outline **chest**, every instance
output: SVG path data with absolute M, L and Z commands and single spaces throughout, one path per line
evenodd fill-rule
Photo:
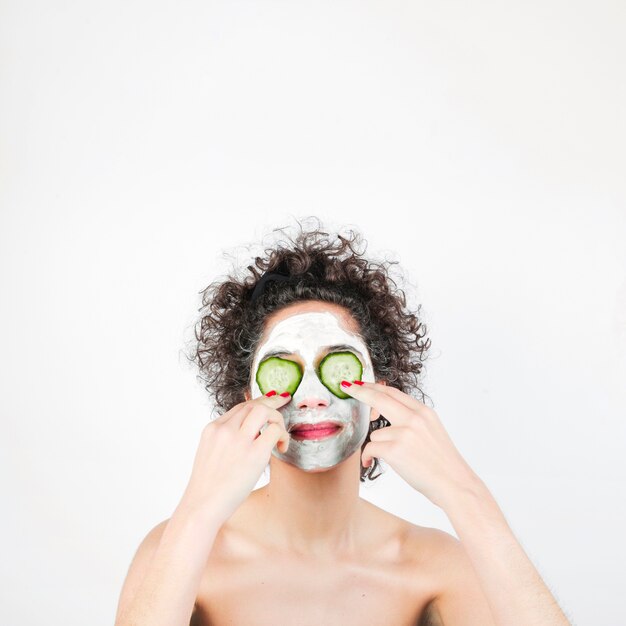
M 407 564 L 379 562 L 364 559 L 356 563 L 327 562 L 268 556 L 264 558 L 224 559 L 213 558 L 208 561 L 196 602 L 197 611 L 191 626 L 318 626 L 322 624 L 326 626 L 417 626 L 424 617 L 425 609 L 433 594 L 432 582 Z

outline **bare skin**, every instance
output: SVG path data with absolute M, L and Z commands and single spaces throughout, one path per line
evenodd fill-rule
M 244 503 L 218 531 L 201 580 L 190 626 L 220 626 L 230 624 L 274 625 L 279 624 L 312 625 L 320 623 L 339 626 L 348 624 L 410 626 L 440 626 L 444 624 L 491 625 L 493 621 L 474 572 L 455 538 L 441 530 L 414 525 L 359 498 L 356 506 L 360 522 L 355 530 L 356 543 L 346 550 L 329 554 L 304 552 L 288 548 L 279 533 L 272 528 L 268 510 L 269 493 L 266 486 L 251 493 Z M 157 544 L 169 520 L 165 520 L 152 530 L 152 544 Z M 445 607 L 446 623 L 439 612 L 438 603 L 443 594 L 448 594 Z
M 269 520 L 267 488 L 256 491 L 218 536 L 208 563 L 206 580 L 201 584 L 194 624 L 320 624 L 382 624 L 415 625 L 434 590 L 427 586 L 420 590 L 413 579 L 412 563 L 405 550 L 408 530 L 405 523 L 360 499 L 356 509 L 360 514 L 360 523 L 354 529 L 353 543 L 334 553 L 314 553 L 288 548 Z
M 455 602 L 473 610 L 473 617 L 458 623 L 488 626 L 493 623 L 488 606 L 469 563 L 454 537 L 438 530 L 416 526 L 371 504 L 359 496 L 360 450 L 331 469 L 306 471 L 270 456 L 270 483 L 252 493 L 216 538 L 196 604 L 193 625 L 250 624 L 310 624 L 433 625 L 442 624 L 436 608 L 437 597 L 454 582 L 454 574 L 465 568 L 465 588 L 459 589 Z M 276 312 L 268 318 L 261 343 L 275 325 L 289 316 L 309 311 L 330 311 L 338 316 L 347 331 L 358 333 L 358 326 L 345 308 L 327 303 L 303 301 Z M 308 397 L 300 401 L 299 408 L 325 408 L 319 397 Z M 379 413 L 372 408 L 369 420 L 378 419 Z
M 474 570 L 459 541 L 444 531 L 416 526 L 369 503 L 359 496 L 360 449 L 339 464 L 324 470 L 305 471 L 270 455 L 271 480 L 267 486 L 251 492 L 227 520 L 214 524 L 211 516 L 199 518 L 194 511 L 180 505 L 173 517 L 154 527 L 139 547 L 122 591 L 118 614 L 131 602 L 147 572 L 152 575 L 149 585 L 142 590 L 142 606 L 152 606 L 163 624 L 183 624 L 163 617 L 176 600 L 164 597 L 186 572 L 184 560 L 193 558 L 194 574 L 185 585 L 186 597 L 196 597 L 189 611 L 192 626 L 245 624 L 255 626 L 283 624 L 309 625 L 388 624 L 400 626 L 438 626 L 445 623 L 463 626 L 491 626 L 495 624 Z M 264 334 L 287 316 L 307 311 L 329 311 L 336 314 L 348 332 L 358 332 L 357 325 L 345 309 L 331 304 L 307 301 L 294 304 L 268 317 Z M 319 397 L 301 399 L 302 408 L 322 407 Z M 163 589 L 150 601 L 151 588 Z M 171 563 L 181 574 L 167 573 Z M 369 419 L 375 419 L 380 415 L 373 407 Z M 175 614 L 186 612 L 179 603 Z

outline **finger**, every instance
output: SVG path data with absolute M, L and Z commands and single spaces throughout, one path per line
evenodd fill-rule
M 391 441 L 380 441 L 372 442 L 370 441 L 365 447 L 361 456 L 361 460 L 363 467 L 369 467 L 373 458 L 384 459 L 386 462 L 389 455 Z
M 377 441 L 375 442 L 386 441 L 401 438 L 406 435 L 406 431 L 405 427 L 395 426 L 387 426 L 385 427 L 379 428 L 373 431 L 369 435 L 371 441 Z
M 240 431 L 252 441 L 259 435 L 259 432 L 264 425 L 270 423 L 275 423 L 287 432 L 283 415 L 277 410 L 258 404 L 249 412 L 241 424 Z
M 344 392 L 375 409 L 387 419 L 390 423 L 400 425 L 407 425 L 414 411 L 405 404 L 378 389 L 371 383 L 365 383 L 362 385 L 353 384 L 348 381 L 342 381 L 341 388 Z
M 221 416 L 214 421 L 220 423 L 230 423 L 233 427 L 240 428 L 242 423 L 245 418 L 254 407 L 260 404 L 272 409 L 276 409 L 290 402 L 291 396 L 284 396 L 275 393 L 271 396 L 265 395 L 240 403 Z
M 283 453 L 287 450 L 289 443 L 289 436 L 287 432 L 277 424 L 271 423 L 253 442 L 253 448 L 259 449 L 270 453 L 277 444 L 279 446 L 279 450 Z
M 293 398 L 289 392 L 284 392 L 278 395 L 273 389 L 267 394 L 256 398 L 250 401 L 250 403 L 256 406 L 261 406 L 269 410 L 269 414 L 271 421 L 275 421 L 286 431 L 283 415 L 277 410 L 286 404 Z M 255 437 L 260 430 L 262 425 L 268 421 L 266 419 L 254 433 Z M 248 413 L 240 425 L 240 429 L 248 415 Z
M 429 412 L 433 412 L 433 410 L 420 401 L 397 388 L 385 384 L 364 382 L 363 386 L 366 385 L 387 394 L 401 402 L 410 408 L 427 416 Z

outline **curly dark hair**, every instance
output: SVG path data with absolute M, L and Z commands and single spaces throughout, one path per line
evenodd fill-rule
M 361 338 L 369 348 L 376 380 L 382 380 L 406 393 L 418 391 L 423 402 L 426 396 L 418 384 L 431 339 L 425 339 L 427 329 L 418 316 L 421 308 L 420 304 L 415 314 L 406 309 L 406 293 L 398 287 L 388 270 L 398 261 L 375 262 L 363 257 L 367 244 L 359 252 L 363 236 L 351 229 L 345 235 L 325 233 L 316 217 L 318 227 L 303 229 L 299 221 L 300 230 L 295 237 L 265 248 L 265 257 L 257 256 L 242 277 L 229 273 L 225 280 L 214 281 L 202 291 L 202 304 L 199 317 L 194 327 L 194 350 L 186 357 L 199 368 L 199 377 L 212 398 L 216 409 L 223 413 L 244 400 L 248 388 L 254 354 L 264 329 L 264 323 L 270 314 L 297 301 L 314 300 L 337 304 L 346 308 L 359 325 Z M 264 272 L 278 270 L 293 277 L 287 282 L 268 282 L 261 295 L 251 304 L 250 298 L 256 284 Z M 374 458 L 369 468 L 360 467 L 360 481 L 373 480 L 382 474 L 373 475 L 379 464 L 379 459 Z M 383 415 L 370 423 L 369 431 L 360 451 L 367 445 L 374 430 L 391 425 Z M 284 227 L 273 230 L 284 233 Z

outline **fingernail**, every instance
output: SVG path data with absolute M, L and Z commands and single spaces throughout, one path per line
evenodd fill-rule
M 341 386 L 347 387 L 352 386 L 350 385 L 353 384 L 348 381 L 344 380 L 341 382 Z
M 265 394 L 265 395 L 269 397 L 276 395 L 277 392 L 274 390 L 272 390 Z
M 289 397 L 291 394 L 290 393 L 286 391 L 286 392 L 281 393 L 280 396 L 285 397 Z
M 362 385 L 364 384 L 363 381 L 358 380 L 354 380 L 353 383 L 358 385 Z

